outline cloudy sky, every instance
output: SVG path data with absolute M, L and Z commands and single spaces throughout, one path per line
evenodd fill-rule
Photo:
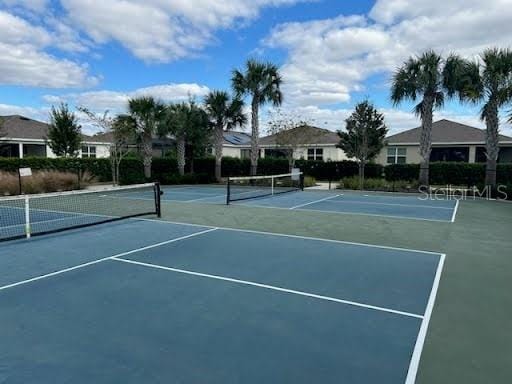
M 368 97 L 385 113 L 388 126 L 394 132 L 417 126 L 419 121 L 411 114 L 412 105 L 406 103 L 394 109 L 389 100 L 390 74 L 408 57 L 428 49 L 434 49 L 445 55 L 454 52 L 477 59 L 479 53 L 489 46 L 510 47 L 512 43 L 512 0 L 376 0 L 143 0 L 0 0 L 0 115 L 20 114 L 47 121 L 49 107 L 62 101 L 74 106 L 85 106 L 95 111 L 124 112 L 128 98 L 140 95 L 152 95 L 164 101 L 186 100 L 190 94 L 200 100 L 211 89 L 229 89 L 231 71 L 242 66 L 248 58 L 269 60 L 279 65 L 283 76 L 284 109 L 318 126 L 335 130 L 344 127 L 343 121 L 356 103 Z M 478 117 L 479 106 L 462 106 L 454 101 L 435 113 L 435 119 L 448 118 L 481 127 Z M 512 135 L 512 128 L 503 121 L 502 132 Z M 264 126 L 267 114 L 263 112 L 262 118 Z

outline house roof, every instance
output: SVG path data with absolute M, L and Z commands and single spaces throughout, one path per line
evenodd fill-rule
M 446 144 L 485 143 L 485 131 L 471 126 L 444 119 L 433 123 L 432 128 L 432 144 L 441 143 Z M 388 136 L 387 139 L 388 144 L 419 144 L 420 140 L 421 127 L 417 127 L 394 135 Z M 500 142 L 512 142 L 512 138 L 504 135 L 500 135 Z
M 336 144 L 339 143 L 340 139 L 337 133 L 329 130 L 312 126 L 307 125 L 303 125 L 292 129 L 288 132 L 299 135 L 304 138 L 304 145 L 332 144 Z M 276 140 L 277 134 L 274 134 L 261 138 L 259 142 L 261 146 L 262 145 L 267 146 L 276 145 Z
M 248 134 L 243 132 L 233 131 L 228 131 L 223 133 L 223 144 L 234 145 L 240 145 L 245 146 L 250 144 L 251 136 Z
M 49 124 L 35 120 L 19 115 L 11 115 L 9 116 L 0 116 L 1 127 L 0 130 L 0 137 L 4 139 L 17 139 L 40 140 L 46 140 L 48 134 Z M 82 140 L 85 142 L 108 142 L 110 141 L 100 135 L 90 136 L 82 134 Z

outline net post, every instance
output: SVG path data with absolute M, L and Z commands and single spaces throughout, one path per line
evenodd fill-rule
M 156 214 L 158 218 L 161 218 L 161 193 L 162 195 L 160 184 L 159 182 L 156 182 L 154 186 L 155 200 L 155 208 Z
M 274 195 L 274 188 L 275 178 L 273 175 L 271 178 L 271 195 Z
M 227 181 L 227 186 L 226 201 L 226 205 L 228 205 L 230 204 L 231 188 L 230 178 L 228 176 Z
M 28 240 L 31 236 L 30 216 L 30 206 L 29 197 L 27 196 L 25 196 L 24 201 L 25 221 L 25 231 L 26 237 Z
M 299 187 L 301 191 L 304 191 L 304 173 L 301 173 L 299 178 L 300 182 L 300 183 Z

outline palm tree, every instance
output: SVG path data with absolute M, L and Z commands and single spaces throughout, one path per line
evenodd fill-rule
M 442 64 L 443 62 L 442 57 L 434 51 L 428 51 L 417 57 L 411 57 L 393 75 L 391 91 L 391 100 L 395 106 L 406 100 L 415 101 L 420 100 L 418 104 L 414 107 L 415 114 L 420 117 L 421 121 L 420 152 L 421 159 L 419 179 L 421 185 L 429 185 L 429 163 L 431 151 L 431 140 L 433 117 L 433 110 L 440 108 L 444 105 L 444 98 Z
M 282 94 L 280 88 L 282 81 L 277 66 L 271 63 L 263 63 L 253 60 L 247 60 L 245 71 L 234 70 L 232 77 L 232 86 L 237 98 L 248 95 L 252 97 L 251 104 L 251 128 L 252 132 L 251 143 L 251 175 L 257 174 L 257 167 L 259 152 L 259 107 L 269 102 L 276 106 L 282 105 Z
M 231 99 L 228 93 L 224 91 L 211 91 L 205 98 L 204 102 L 206 111 L 208 115 L 211 124 L 214 128 L 215 162 L 215 177 L 219 183 L 221 180 L 221 166 L 222 154 L 223 134 L 225 130 L 230 130 L 237 126 L 242 126 L 246 123 L 247 119 L 243 111 L 243 101 L 238 98 Z
M 445 84 L 450 97 L 457 95 L 460 101 L 483 104 L 479 118 L 486 123 L 486 171 L 485 184 L 492 187 L 496 187 L 496 171 L 499 152 L 499 110 L 512 100 L 512 51 L 508 49 L 501 49 L 493 48 L 485 50 L 481 56 L 481 64 L 464 59 L 456 55 L 452 55 L 448 58 L 445 71 L 451 73 Z
M 205 111 L 201 108 L 192 100 L 188 102 L 183 102 L 175 104 L 171 104 L 166 107 L 166 114 L 164 122 L 159 130 L 161 136 L 169 133 L 174 135 L 176 141 L 178 170 L 180 175 L 184 175 L 185 167 L 185 152 L 187 140 L 189 140 L 193 147 L 204 142 L 206 138 L 210 136 L 208 118 Z
M 129 114 L 135 123 L 136 131 L 142 142 L 143 153 L 144 175 L 148 180 L 151 176 L 152 152 L 152 144 L 153 136 L 155 133 L 164 116 L 165 109 L 165 105 L 151 97 L 140 97 L 129 100 Z

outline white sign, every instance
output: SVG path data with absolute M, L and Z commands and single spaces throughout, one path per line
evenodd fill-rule
M 292 168 L 292 180 L 294 180 L 295 181 L 300 179 L 300 168 Z
M 31 168 L 19 168 L 19 176 L 22 177 L 32 176 L 32 173 Z

